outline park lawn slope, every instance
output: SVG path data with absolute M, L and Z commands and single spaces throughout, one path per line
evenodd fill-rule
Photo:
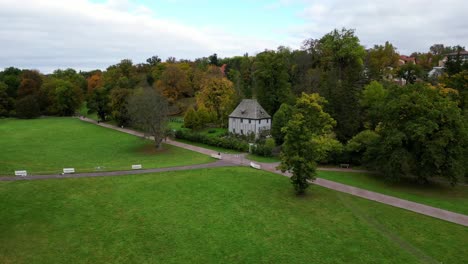
M 298 197 L 294 195 L 288 179 L 278 175 L 242 167 L 230 167 L 132 176 L 32 181 L 0 182 L 0 263 L 234 263 L 438 263 L 467 263 L 468 228 L 454 224 L 312 185 L 306 196 Z
M 40 118 L 42 119 L 26 120 L 8 119 L 0 120 L 0 175 L 12 175 L 15 170 L 27 170 L 29 174 L 40 174 L 59 173 L 64 167 L 73 167 L 78 172 L 89 172 L 97 170 L 109 171 L 114 170 L 129 170 L 132 164 L 142 164 L 144 168 L 155 168 L 206 163 L 213 161 L 209 156 L 165 144 L 163 150 L 156 150 L 153 142 L 134 136 L 98 126 L 72 118 Z
M 427 185 L 420 185 L 416 183 L 402 180 L 401 182 L 389 182 L 384 180 L 381 175 L 375 174 L 340 172 L 322 171 L 318 171 L 318 177 L 356 187 L 384 194 L 412 201 L 443 209 L 463 214 L 468 215 L 468 186 L 457 186 L 453 187 L 448 184 L 437 183 L 433 182 Z

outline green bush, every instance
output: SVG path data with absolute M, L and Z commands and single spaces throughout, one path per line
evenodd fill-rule
M 209 136 L 194 132 L 177 130 L 175 133 L 175 138 L 182 139 L 194 142 L 202 143 L 207 145 L 230 149 L 244 152 L 248 151 L 249 147 L 248 143 L 237 138 L 233 137 L 209 137 Z
M 257 146 L 253 148 L 252 152 L 257 155 L 266 157 L 270 157 L 273 156 L 273 150 L 275 147 L 275 140 L 272 138 L 267 138 L 264 143 L 260 143 L 256 145 Z

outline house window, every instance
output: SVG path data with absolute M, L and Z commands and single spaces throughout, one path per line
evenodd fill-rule
M 269 123 L 269 119 L 265 120 L 268 122 L 266 123 Z
M 235 129 L 233 129 L 233 133 L 236 133 Z
M 259 121 L 259 124 L 261 124 L 261 120 L 257 120 Z
M 251 124 L 251 120 L 249 118 L 249 124 Z
M 241 128 L 241 133 L 243 136 L 243 130 Z
M 241 123 L 243 123 L 243 119 L 241 119 Z

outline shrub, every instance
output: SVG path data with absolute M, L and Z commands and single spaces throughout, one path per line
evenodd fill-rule
M 245 152 L 248 151 L 249 146 L 247 142 L 241 140 L 234 137 L 209 137 L 209 136 L 194 132 L 179 130 L 175 132 L 175 138 L 182 139 L 194 142 L 202 143 L 208 145 L 213 146 Z
M 272 138 L 267 138 L 264 143 L 261 143 L 257 144 L 255 148 L 253 148 L 252 152 L 257 155 L 266 157 L 270 157 L 273 156 L 273 150 L 275 147 L 275 140 Z

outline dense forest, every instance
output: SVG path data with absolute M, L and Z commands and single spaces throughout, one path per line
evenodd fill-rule
M 119 125 L 129 126 L 128 98 L 138 90 L 149 88 L 153 89 L 166 98 L 169 104 L 169 114 L 176 116 L 188 114 L 190 128 L 203 127 L 206 122 L 226 126 L 227 116 L 242 98 L 256 98 L 273 118 L 272 134 L 278 146 L 285 141 L 283 128 L 292 117 L 297 99 L 304 95 L 316 93 L 321 96 L 320 104 L 333 121 L 329 133 L 334 142 L 329 143 L 334 152 L 322 158 L 326 161 L 342 161 L 371 165 L 382 171 L 388 171 L 388 177 L 397 178 L 401 175 L 411 175 L 424 180 L 429 173 L 448 177 L 454 182 L 461 176 L 466 175 L 467 151 L 468 60 L 463 59 L 464 47 L 435 44 L 425 53 L 416 52 L 407 56 L 401 56 L 393 45 L 388 42 L 365 49 L 352 29 L 333 30 L 319 39 L 306 39 L 300 49 L 296 50 L 281 46 L 274 50 L 266 50 L 257 54 L 220 58 L 216 54 L 193 60 L 178 60 L 172 57 L 163 62 L 158 56 L 149 57 L 145 63 L 135 64 L 127 58 L 103 71 L 78 72 L 72 69 L 59 69 L 50 74 L 42 74 L 36 70 L 27 69 L 7 68 L 0 72 L 0 117 L 34 118 L 42 115 L 55 116 L 72 116 L 85 104 L 90 112 L 95 112 L 102 121 L 113 120 Z M 439 67 L 440 74 L 428 74 L 444 59 L 444 67 Z M 446 59 L 448 54 L 457 54 Z M 197 122 L 193 116 L 200 116 Z

